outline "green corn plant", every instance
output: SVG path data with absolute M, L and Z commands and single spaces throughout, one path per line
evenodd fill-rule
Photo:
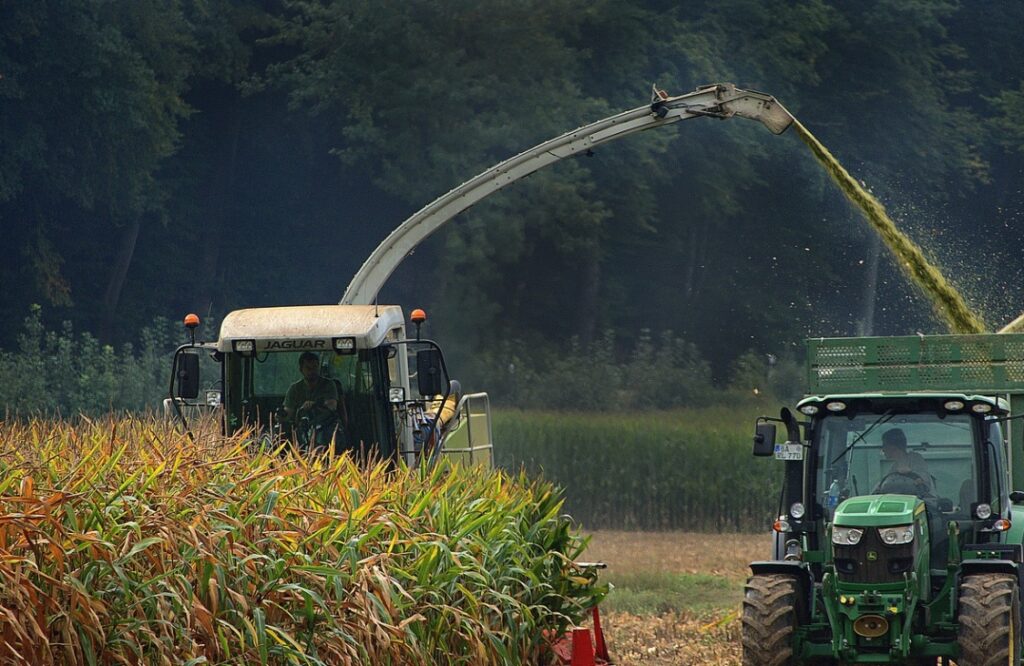
M 780 477 L 774 466 L 759 464 L 751 455 L 751 440 L 757 407 L 740 411 L 716 408 L 630 414 L 526 411 L 503 411 L 496 414 L 493 425 L 498 465 L 510 470 L 524 470 L 532 477 L 542 477 L 565 489 L 565 508 L 587 529 L 681 529 L 703 531 L 761 531 L 769 529 L 777 503 Z
M 410 469 L 378 461 L 360 465 L 346 456 L 307 460 L 279 452 L 250 452 L 246 435 L 224 439 L 202 426 L 194 443 L 157 420 L 108 418 L 73 422 L 33 420 L 0 424 L 0 662 L 109 664 L 120 663 L 397 664 L 419 663 L 510 664 L 540 659 L 548 636 L 579 622 L 607 590 L 572 563 L 586 545 L 563 512 L 562 497 L 550 483 L 518 474 L 450 466 Z

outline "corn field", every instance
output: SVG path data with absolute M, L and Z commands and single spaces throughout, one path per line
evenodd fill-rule
M 698 531 L 767 531 L 777 509 L 782 469 L 774 460 L 753 458 L 751 452 L 756 408 L 746 408 L 739 412 L 724 407 L 675 411 L 623 414 L 501 411 L 495 418 L 496 459 L 504 467 L 542 477 L 564 488 L 567 511 L 587 529 L 680 529 Z
M 72 423 L 41 420 L 0 424 L 0 662 L 42 664 L 191 664 L 210 663 L 315 664 L 512 664 L 543 659 L 545 637 L 577 621 L 606 591 L 571 563 L 585 545 L 562 514 L 562 501 L 550 484 L 504 473 L 440 466 L 430 470 L 394 469 L 385 464 L 357 465 L 347 458 L 309 460 L 273 452 L 250 452 L 244 437 L 225 438 L 200 430 L 194 442 L 156 421 L 110 419 Z

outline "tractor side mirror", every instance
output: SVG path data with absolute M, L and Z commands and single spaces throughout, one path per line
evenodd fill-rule
M 443 377 L 443 370 L 441 352 L 437 349 L 431 348 L 418 351 L 416 355 L 416 359 L 418 390 L 421 396 L 432 396 L 444 394 Z
M 1015 490 L 1010 492 L 1009 497 L 1011 501 L 1015 504 L 1024 504 L 1024 491 Z
M 771 423 L 760 423 L 756 425 L 756 432 L 753 441 L 753 456 L 765 457 L 773 455 L 774 451 L 776 435 L 776 426 Z
M 188 400 L 197 398 L 199 393 L 200 373 L 200 356 L 196 353 L 181 352 L 178 357 L 176 367 L 176 397 Z

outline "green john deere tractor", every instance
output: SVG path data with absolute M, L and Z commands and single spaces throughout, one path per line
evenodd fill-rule
M 1024 492 L 1012 490 L 1024 487 L 1024 423 L 1015 419 L 1024 417 L 1024 334 L 816 339 L 808 341 L 808 394 L 793 413 L 784 408 L 780 418 L 759 418 L 753 454 L 777 458 L 785 470 L 771 561 L 752 562 L 742 613 L 743 664 L 751 666 L 780 666 L 784 664 L 882 664 L 984 666 L 1021 664 L 1021 582 L 1024 560 Z M 776 424 L 780 424 L 786 441 L 776 444 Z

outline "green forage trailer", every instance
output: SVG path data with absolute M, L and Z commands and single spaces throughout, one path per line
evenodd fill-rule
M 1024 334 L 813 339 L 807 342 L 808 392 L 793 412 L 784 407 L 779 418 L 761 417 L 756 428 L 753 454 L 776 459 L 784 477 L 771 559 L 752 563 L 742 609 L 743 664 L 758 666 L 790 664 L 882 664 L 983 666 L 1021 664 L 1020 594 L 1024 535 L 1024 491 L 1024 451 L 1024 392 Z

